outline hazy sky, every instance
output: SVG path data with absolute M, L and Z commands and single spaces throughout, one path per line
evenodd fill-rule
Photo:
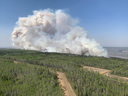
M 80 21 L 78 25 L 84 28 L 88 31 L 90 39 L 91 38 L 93 38 L 103 46 L 106 47 L 128 47 L 128 0 L 0 0 L 0 47 L 12 47 L 11 44 L 11 34 L 15 26 L 15 24 L 18 20 L 19 17 L 25 17 L 29 15 L 32 15 L 33 10 L 38 10 L 50 8 L 54 10 L 61 9 L 67 9 L 67 13 L 70 14 L 71 17 L 76 18 Z

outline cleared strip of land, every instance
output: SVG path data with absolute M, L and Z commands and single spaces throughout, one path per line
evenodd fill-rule
M 127 82 L 128 78 L 127 77 L 123 77 L 111 74 L 110 73 L 111 70 L 109 70 L 98 68 L 86 66 L 83 66 L 83 68 L 87 68 L 89 70 L 97 71 L 101 74 L 106 75 L 110 77 L 114 77 L 120 79 L 126 80 Z
M 67 79 L 64 73 L 60 72 L 57 71 L 57 75 L 59 79 L 60 84 L 62 87 L 63 93 L 64 91 L 64 96 L 76 96 L 76 95 L 70 84 Z

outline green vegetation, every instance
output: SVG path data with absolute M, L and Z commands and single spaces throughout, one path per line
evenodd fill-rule
M 125 65 L 128 61 L 128 60 L 116 58 L 112 58 L 96 57 L 92 57 L 80 56 L 79 54 L 79 56 L 68 54 L 52 53 L 42 53 L 42 52 L 26 50 L 27 51 L 19 50 L 11 49 L 13 50 L 8 50 L 0 51 L 0 55 L 1 54 L 3 58 L 11 59 L 12 60 L 16 60 L 22 62 L 28 62 L 32 64 L 36 64 L 50 66 L 48 65 L 53 66 L 53 64 L 57 62 L 58 63 L 61 63 L 62 66 L 63 63 L 67 63 L 80 66 L 82 65 L 95 67 L 107 69 L 111 70 L 117 68 L 119 68 Z M 59 64 L 57 65 L 60 66 Z M 52 64 L 51 62 L 52 60 Z
M 111 73 L 112 74 L 118 75 L 121 76 L 128 77 L 128 61 L 125 65 L 118 68 L 112 70 Z
M 63 94 L 61 88 L 57 79 L 57 75 L 55 73 L 51 72 L 49 68 L 41 66 L 32 65 L 24 64 L 26 63 L 22 63 L 14 64 L 12 60 L 0 59 L 0 96 L 63 96 Z
M 66 71 L 66 75 L 70 81 L 73 88 L 77 94 L 77 96 L 127 96 L 128 94 L 128 85 L 126 83 L 118 82 L 115 78 L 111 78 L 106 76 L 103 76 L 97 73 L 91 72 L 85 69 L 86 70 L 75 69 L 77 70 L 72 70 L 72 71 L 67 73 Z
M 5 69 L 5 74 L 7 74 L 10 67 L 10 71 L 12 65 L 13 70 L 17 70 L 16 73 L 18 74 L 22 74 L 20 79 L 15 79 L 18 81 L 13 82 L 15 84 L 12 84 L 18 88 L 19 87 L 15 85 L 21 80 L 28 81 L 30 81 L 30 76 L 32 80 L 33 78 L 33 82 L 39 80 L 40 83 L 36 83 L 38 87 L 38 90 L 37 88 L 33 89 L 32 84 L 28 87 L 25 86 L 26 85 L 28 86 L 24 81 L 24 88 L 25 87 L 26 87 L 26 92 L 31 95 L 27 96 L 38 94 L 36 93 L 43 92 L 41 93 L 42 95 L 44 91 L 44 96 L 50 92 L 53 94 L 58 94 L 58 96 L 62 96 L 62 93 L 55 74 L 52 72 L 60 71 L 65 73 L 74 90 L 77 95 L 78 96 L 127 96 L 128 94 L 128 85 L 125 83 L 121 83 L 124 81 L 117 81 L 117 79 L 108 77 L 107 76 L 103 76 L 96 72 L 91 71 L 91 72 L 86 69 L 82 69 L 81 65 L 91 66 L 96 67 L 107 69 L 118 69 L 122 67 L 127 65 L 128 60 L 122 59 L 113 58 L 95 57 L 78 56 L 69 54 L 51 53 L 44 53 L 36 51 L 24 50 L 19 50 L 13 49 L 9 50 L 5 49 L 7 50 L 0 50 L 0 56 L 2 59 L 0 62 L 3 62 L 3 60 L 8 60 L 8 63 L 4 64 L 5 63 L 0 63 L 0 67 Z M 42 74 L 38 76 L 38 71 L 34 72 L 35 68 L 31 66 L 36 66 L 37 70 L 41 70 L 40 68 L 45 71 L 46 71 L 46 75 L 44 71 L 43 74 Z M 20 69 L 18 66 L 21 66 L 24 71 L 24 74 L 20 73 Z M 13 61 L 14 60 L 23 63 L 14 64 Z M 55 84 L 48 83 L 46 82 L 50 82 L 51 79 L 54 83 Z M 11 84 L 11 86 L 7 84 L 8 85 L 9 89 L 13 88 Z M 31 91 L 27 92 L 28 90 L 29 89 L 33 90 L 31 94 Z M 8 68 L 4 67 L 1 67 L 1 66 L 5 66 L 9 66 Z M 42 83 L 45 87 L 40 87 Z M 1 94 L 5 94 L 0 89 Z M 8 79 L 12 82 L 13 80 L 14 79 Z M 22 91 L 18 92 L 18 93 L 22 94 Z M 49 93 L 49 96 L 57 96 L 55 95 L 50 95 Z M 32 65 L 30 66 L 26 65 L 28 64 Z M 3 69 L 0 69 L 1 73 Z M 28 75 L 24 75 L 28 73 L 30 73 Z M 48 90 L 52 90 L 50 91 L 47 93 Z M 40 81 L 40 78 L 44 78 L 42 79 Z M 2 90 L 4 89 L 2 85 Z M 11 92 L 7 90 L 6 92 Z M 9 82 L 9 81 L 5 83 L 5 84 Z M 43 90 L 47 90 L 46 92 Z M 14 66 L 16 66 L 18 67 L 14 67 Z M 42 77 L 45 76 L 45 78 Z M 43 82 L 45 82 L 47 83 L 43 83 Z M 20 85 L 23 86 L 23 84 Z M 24 90 L 23 93 L 25 93 Z M 22 86 L 21 89 L 23 88 Z

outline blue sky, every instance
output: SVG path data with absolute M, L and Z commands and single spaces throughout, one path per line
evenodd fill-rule
M 71 15 L 71 17 L 76 18 L 79 20 L 79 24 L 78 25 L 82 27 L 86 30 L 88 31 L 90 39 L 91 38 L 93 38 L 103 46 L 106 47 L 128 47 L 128 0 L 0 0 L 0 47 L 12 47 L 11 44 L 11 34 L 17 21 L 19 17 L 25 17 L 33 14 L 32 11 L 35 10 L 45 9 L 50 8 L 54 10 L 61 9 L 67 9 L 67 13 Z

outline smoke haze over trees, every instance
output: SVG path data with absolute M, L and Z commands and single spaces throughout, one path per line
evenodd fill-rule
M 89 39 L 88 36 L 87 32 L 81 27 L 77 26 L 78 21 L 77 19 L 73 19 L 70 15 L 66 14 L 63 10 L 58 10 L 54 12 L 50 9 L 45 9 L 47 10 L 39 11 L 35 10 L 33 13 L 33 15 L 29 15 L 28 17 L 20 17 L 18 22 L 16 23 L 17 25 L 12 34 L 13 47 L 14 46 L 19 48 L 28 49 L 37 50 L 45 52 L 51 52 L 68 53 L 77 54 L 98 56 L 102 56 L 107 57 L 107 53 L 105 49 L 98 43 L 94 40 L 93 39 Z

